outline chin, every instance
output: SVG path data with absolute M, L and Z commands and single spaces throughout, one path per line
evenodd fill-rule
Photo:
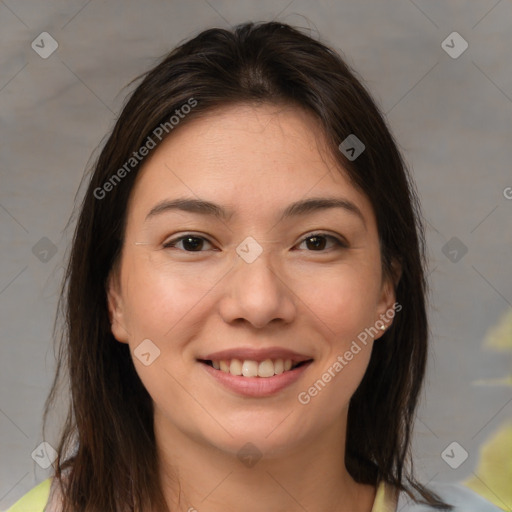
M 246 457 L 259 458 L 264 457 L 268 459 L 284 457 L 303 445 L 305 441 L 305 431 L 302 427 L 299 432 L 295 425 L 292 432 L 289 424 L 283 421 L 284 415 L 270 427 L 267 421 L 259 423 L 255 420 L 250 423 L 241 423 L 238 427 L 230 423 L 229 434 L 222 430 L 213 437 L 210 429 L 203 439 L 209 444 L 222 452 L 242 460 Z

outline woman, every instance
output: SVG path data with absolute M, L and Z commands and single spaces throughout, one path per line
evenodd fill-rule
M 245 511 L 292 510 L 352 512 L 451 510 L 486 512 L 497 509 L 468 490 L 455 486 L 427 488 L 415 480 L 408 457 L 412 425 L 427 358 L 427 328 L 422 226 L 414 191 L 395 142 L 372 99 L 350 69 L 331 49 L 281 22 L 239 25 L 233 32 L 212 28 L 177 48 L 145 76 L 125 106 L 98 159 L 79 215 L 63 295 L 66 324 L 58 370 L 45 412 L 46 419 L 66 368 L 70 378 L 71 404 L 59 445 L 54 477 L 37 487 L 39 510 L 63 511 Z

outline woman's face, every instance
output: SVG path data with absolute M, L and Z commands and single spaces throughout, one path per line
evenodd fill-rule
M 332 432 L 343 433 L 348 404 L 366 370 L 372 347 L 373 336 L 394 304 L 393 286 L 382 276 L 376 221 L 369 201 L 351 183 L 324 148 L 320 127 L 311 116 L 294 108 L 240 105 L 219 110 L 180 126 L 148 158 L 138 176 L 128 206 L 125 238 L 120 264 L 108 294 L 113 333 L 117 340 L 129 344 L 136 370 L 155 403 L 155 424 L 166 432 L 235 453 L 249 440 L 263 453 L 277 454 Z

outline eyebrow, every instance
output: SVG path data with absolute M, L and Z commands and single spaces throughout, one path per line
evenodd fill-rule
M 152 208 L 146 216 L 146 221 L 150 218 L 169 211 L 183 211 L 198 214 L 212 216 L 222 220 L 227 220 L 232 217 L 234 212 L 210 201 L 192 198 L 177 198 L 172 200 L 165 200 L 160 202 Z M 360 218 L 366 228 L 366 221 L 360 209 L 352 202 L 344 198 L 336 198 L 314 197 L 295 202 L 291 204 L 282 212 L 280 221 L 293 217 L 305 215 L 333 208 L 340 208 Z

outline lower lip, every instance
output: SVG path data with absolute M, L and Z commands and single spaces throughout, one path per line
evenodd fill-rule
M 214 368 L 204 363 L 200 362 L 200 364 L 210 375 L 227 388 L 241 395 L 249 397 L 267 397 L 275 394 L 297 381 L 310 365 L 311 361 L 296 368 L 271 377 L 250 377 L 236 376 Z

